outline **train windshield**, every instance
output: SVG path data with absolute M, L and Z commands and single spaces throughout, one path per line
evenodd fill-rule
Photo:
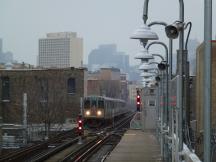
M 97 107 L 97 100 L 96 99 L 92 99 L 91 103 L 91 107 Z
M 84 108 L 90 108 L 90 100 L 89 99 L 85 99 L 84 102 Z
M 102 100 L 98 100 L 98 107 L 100 108 L 104 108 L 104 101 Z

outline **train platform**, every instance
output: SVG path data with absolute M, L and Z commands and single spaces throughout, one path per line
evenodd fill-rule
M 161 162 L 160 149 L 160 147 L 155 135 L 152 131 L 134 130 L 130 129 L 125 133 L 120 142 L 106 159 L 105 162 Z
M 152 112 L 148 112 L 148 116 L 144 116 L 141 112 L 137 112 L 134 116 L 130 123 L 130 128 L 124 135 L 119 143 L 114 149 L 108 157 L 107 157 L 105 162 L 161 162 L 160 150 L 160 146 L 156 138 L 155 133 L 156 128 L 153 123 L 154 123 L 154 119 L 151 114 L 152 114 Z

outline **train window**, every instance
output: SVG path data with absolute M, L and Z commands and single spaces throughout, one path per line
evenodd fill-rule
M 92 100 L 91 105 L 91 107 L 97 107 L 97 100 Z
M 100 108 L 104 108 L 104 101 L 102 100 L 98 100 L 98 107 Z
M 85 100 L 84 103 L 84 107 L 86 108 L 90 108 L 90 100 Z

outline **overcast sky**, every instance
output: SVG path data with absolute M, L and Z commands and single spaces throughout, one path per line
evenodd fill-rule
M 84 63 L 86 63 L 88 54 L 92 49 L 97 48 L 99 44 L 116 43 L 119 51 L 123 51 L 130 55 L 130 59 L 131 63 L 135 64 L 133 57 L 140 49 L 138 41 L 128 39 L 134 30 L 143 24 L 142 18 L 143 4 L 144 0 L 0 0 L 0 38 L 2 38 L 4 42 L 4 51 L 10 51 L 14 53 L 14 58 L 19 61 L 24 61 L 32 64 L 36 64 L 36 57 L 38 54 L 38 39 L 45 37 L 47 32 L 59 32 L 68 31 L 77 32 L 79 37 L 84 38 Z M 149 5 L 149 17 L 148 22 L 159 20 L 171 23 L 178 19 L 179 7 L 179 0 L 150 0 Z M 192 21 L 193 25 L 190 39 L 197 39 L 201 42 L 203 39 L 203 12 L 204 0 L 185 0 L 185 22 Z M 162 26 L 152 27 L 159 35 L 161 41 L 167 42 Z M 213 37 L 215 40 L 216 30 L 216 12 L 214 7 L 213 16 Z M 156 46 L 150 50 L 162 50 L 162 48 Z M 213 5 L 216 6 L 216 1 L 213 0 Z M 176 39 L 175 44 L 178 43 Z

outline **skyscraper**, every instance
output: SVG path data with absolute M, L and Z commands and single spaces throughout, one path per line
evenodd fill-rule
M 58 33 L 49 33 L 47 34 L 47 38 L 43 38 L 39 39 L 39 66 L 47 68 L 55 68 L 76 67 L 81 67 L 83 63 L 83 40 L 82 38 L 78 38 L 76 33 L 74 32 L 60 32 Z
M 129 69 L 129 56 L 122 52 L 117 51 L 117 47 L 116 44 L 103 44 L 105 45 L 100 45 L 98 48 L 91 51 L 88 57 L 88 63 L 89 69 L 93 71 L 96 70 L 100 69 L 102 67 L 113 67 L 117 68 L 121 70 L 121 72 L 128 73 Z

